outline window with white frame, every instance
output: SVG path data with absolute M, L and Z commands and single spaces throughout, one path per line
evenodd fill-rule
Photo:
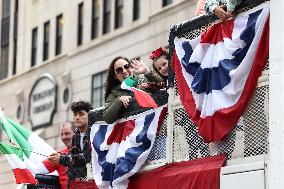
M 0 55 L 1 53 L 0 66 L 0 80 L 8 77 L 9 55 L 9 45 L 10 27 L 10 1 L 8 0 L 2 0 L 2 10 L 1 29 L 1 50 Z
M 99 7 L 100 3 L 99 5 L 99 0 L 93 0 L 92 3 L 92 12 L 91 29 L 91 39 L 97 38 L 99 33 L 99 17 L 100 11 Z
M 139 19 L 140 17 L 140 0 L 133 0 L 133 21 L 135 21 Z
M 174 0 L 162 0 L 162 6 L 164 7 L 174 2 L 172 1 Z
M 48 21 L 44 23 L 44 27 L 43 42 L 43 61 L 47 60 L 49 56 L 49 42 L 50 36 L 49 38 L 50 34 L 50 22 Z
M 109 0 L 104 0 L 103 3 L 104 1 L 103 6 L 103 34 L 105 34 L 109 32 L 110 32 L 110 27 L 111 29 L 110 25 L 111 19 L 111 1 Z
M 106 80 L 107 76 L 107 71 L 105 71 L 100 73 L 92 75 L 92 88 L 91 101 L 93 108 L 97 108 L 103 106 L 105 101 L 104 96 L 105 91 L 104 88 L 104 84 Z
M 77 30 L 77 46 L 78 46 L 82 45 L 83 41 L 83 23 L 84 9 L 83 11 L 84 6 L 83 2 L 79 4 L 78 7 L 78 15 Z
M 61 14 L 57 16 L 56 19 L 56 31 L 55 46 L 55 55 L 57 55 L 61 53 L 62 49 L 62 43 L 63 27 L 63 15 Z
M 115 0 L 115 29 L 122 27 L 123 23 L 123 0 Z
M 32 67 L 36 65 L 37 53 L 37 34 L 38 36 L 37 31 L 37 27 L 36 27 L 32 29 L 32 34 L 31 49 L 31 67 Z

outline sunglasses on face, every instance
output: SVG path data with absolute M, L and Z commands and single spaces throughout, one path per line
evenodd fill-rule
M 122 74 L 123 73 L 123 69 L 128 70 L 130 68 L 130 64 L 126 64 L 122 67 L 117 67 L 115 70 L 117 74 Z

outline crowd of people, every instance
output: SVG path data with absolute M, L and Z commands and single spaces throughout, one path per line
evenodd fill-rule
M 134 96 L 132 92 L 121 88 L 121 84 L 127 77 L 131 77 L 137 80 L 135 87 L 146 92 L 147 92 L 155 97 L 155 93 L 166 92 L 167 87 L 169 54 L 169 53 L 167 48 L 160 47 L 152 52 L 149 57 L 153 69 L 150 69 L 143 61 L 135 59 L 131 61 L 128 57 L 119 56 L 114 58 L 109 65 L 107 79 L 105 83 L 105 105 L 102 116 L 104 121 L 107 123 L 114 123 L 118 118 L 127 117 L 126 111 L 127 112 L 135 101 Z M 91 160 L 90 128 L 88 125 L 88 114 L 92 107 L 89 102 L 80 100 L 82 101 L 72 102 L 71 109 L 73 113 L 73 121 L 64 123 L 61 128 L 61 139 L 66 147 L 59 151 L 50 155 L 44 162 L 49 172 L 58 171 L 60 185 L 62 189 L 69 188 L 70 182 L 72 180 L 85 180 L 87 177 L 87 169 L 86 164 L 90 162 Z M 216 15 L 223 21 L 233 17 L 233 12 L 236 6 L 240 5 L 241 0 L 199 0 L 197 4 L 196 15 L 197 16 L 207 13 L 213 13 Z M 157 98 L 154 98 L 160 106 L 166 103 L 164 102 L 161 103 Z
M 143 61 L 135 60 L 129 60 L 128 58 L 120 56 L 113 59 L 110 64 L 107 79 L 105 85 L 105 100 L 106 104 L 103 113 L 103 118 L 105 122 L 112 123 L 127 114 L 124 114 L 132 103 L 135 103 L 135 99 L 132 92 L 122 89 L 120 85 L 127 77 L 132 77 L 138 80 L 135 87 L 153 94 L 158 91 L 161 90 L 165 91 L 167 79 L 168 53 L 167 49 L 160 48 L 154 51 L 153 51 L 150 57 L 153 61 L 153 72 Z M 47 168 L 48 172 L 38 171 L 37 178 L 44 183 L 50 184 L 54 181 L 48 177 L 41 178 L 42 174 L 52 173 L 53 171 L 57 171 L 59 176 L 59 183 L 61 188 L 69 188 L 71 180 L 87 180 L 87 169 L 86 164 L 91 162 L 91 157 L 90 128 L 88 125 L 88 114 L 92 107 L 89 102 L 81 100 L 71 103 L 71 110 L 73 113 L 73 120 L 62 124 L 60 132 L 61 139 L 65 146 L 66 147 L 50 155 L 47 159 L 43 161 L 44 166 Z M 27 188 L 33 188 L 31 186 Z

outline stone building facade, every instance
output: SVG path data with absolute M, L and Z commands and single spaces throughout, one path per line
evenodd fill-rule
M 1 33 L 0 68 L 0 104 L 6 115 L 38 133 L 47 142 L 57 150 L 63 147 L 59 134 L 60 124 L 73 118 L 70 110 L 70 103 L 81 99 L 89 101 L 96 108 L 103 105 L 103 86 L 106 76 L 106 71 L 111 60 L 115 57 L 121 55 L 130 58 L 140 58 L 146 62 L 150 63 L 148 58 L 151 51 L 158 47 L 167 45 L 170 26 L 193 17 L 196 5 L 196 0 L 59 0 L 2 0 L 0 4 Z M 17 187 L 10 167 L 4 157 L 0 155 L 0 189 L 9 189 Z M 6 135 L 0 130 L 1 141 L 7 141 Z

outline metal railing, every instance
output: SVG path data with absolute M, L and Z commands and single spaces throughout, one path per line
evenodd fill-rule
M 169 70 L 169 86 L 168 114 L 165 119 L 160 131 L 157 136 L 154 146 L 142 170 L 149 170 L 169 163 L 194 159 L 224 153 L 228 154 L 228 159 L 242 159 L 248 157 L 268 154 L 268 95 L 269 91 L 268 78 L 269 64 L 268 61 L 259 80 L 257 88 L 245 112 L 242 116 L 237 125 L 231 132 L 224 141 L 217 143 L 205 143 L 197 131 L 197 127 L 188 116 L 180 101 L 175 78 L 173 72 Z M 174 49 L 174 45 L 173 41 L 175 37 L 184 37 L 190 39 L 194 38 L 201 34 L 206 28 L 214 23 L 218 19 L 213 15 L 205 15 L 174 26 L 170 29 L 169 43 L 170 57 Z M 243 12 L 264 2 L 264 0 L 247 0 L 242 3 L 238 9 L 237 13 Z M 92 124 L 95 122 L 94 117 L 101 117 L 97 115 L 90 118 Z

